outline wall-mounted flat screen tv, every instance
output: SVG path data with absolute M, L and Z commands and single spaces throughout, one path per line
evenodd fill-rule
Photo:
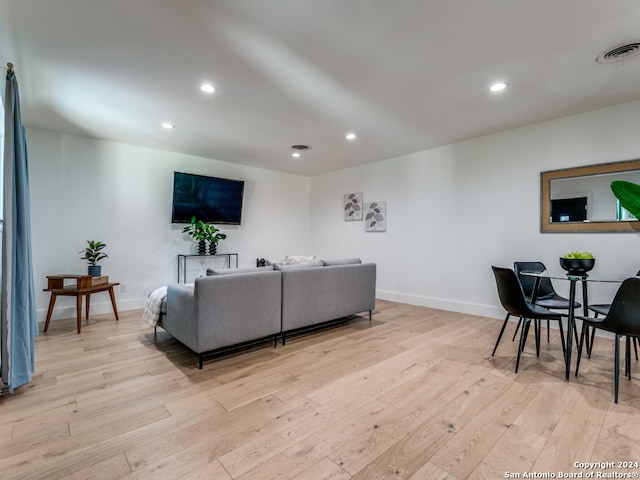
M 244 181 L 228 179 L 178 172 L 174 172 L 172 212 L 172 223 L 190 223 L 193 216 L 206 223 L 240 225 L 241 221 L 243 201 Z

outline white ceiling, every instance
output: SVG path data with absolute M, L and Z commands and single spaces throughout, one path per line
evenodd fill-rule
M 640 99 L 640 56 L 606 66 L 594 60 L 600 53 L 620 44 L 640 41 L 640 0 L 623 0 L 0 0 L 0 62 L 13 62 L 20 88 L 24 124 L 308 176 L 342 168 L 394 157 L 474 137 L 625 102 Z M 498 80 L 509 82 L 508 90 L 500 94 L 488 93 L 489 83 Z M 307 144 L 313 147 L 298 160 L 291 157 L 292 144 Z M 208 97 L 198 90 L 201 82 L 211 81 L 218 90 Z M 358 140 L 349 142 L 343 137 L 348 130 L 357 132 Z M 177 126 L 168 132 L 159 126 L 165 120 Z

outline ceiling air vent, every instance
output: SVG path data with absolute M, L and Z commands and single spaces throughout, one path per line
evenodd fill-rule
M 627 59 L 640 54 L 640 42 L 634 42 L 620 45 L 600 54 L 596 59 L 597 62 L 602 63 L 608 63 L 623 62 Z

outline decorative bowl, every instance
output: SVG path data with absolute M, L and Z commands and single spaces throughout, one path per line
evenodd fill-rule
M 588 259 L 584 259 L 568 258 L 560 257 L 560 265 L 562 269 L 566 270 L 568 274 L 575 275 L 586 275 L 588 271 L 593 270 L 595 263 L 595 258 Z

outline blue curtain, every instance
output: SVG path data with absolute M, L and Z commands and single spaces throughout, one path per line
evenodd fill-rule
M 10 393 L 16 388 L 31 381 L 31 377 L 34 370 L 34 338 L 38 333 L 33 276 L 31 246 L 29 189 L 27 155 L 25 134 L 21 119 L 18 85 L 15 74 L 10 68 L 7 73 L 4 103 L 5 112 L 3 212 L 2 247 L 2 281 L 0 323 L 2 357 L 1 362 L 1 374 L 3 384 L 7 385 Z

